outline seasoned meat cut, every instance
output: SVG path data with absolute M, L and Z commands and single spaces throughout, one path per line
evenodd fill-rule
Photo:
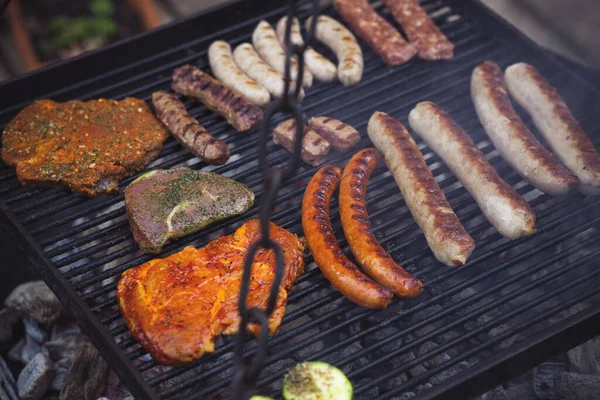
M 180 237 L 197 231 L 213 222 L 243 213 L 253 205 L 254 194 L 248 187 L 232 179 L 210 172 L 202 172 L 186 168 L 177 168 L 169 170 L 157 170 L 146 173 L 130 184 L 125 191 L 125 205 L 135 239 L 143 251 L 158 253 L 169 239 Z
M 100 99 L 85 102 L 75 101 L 60 103 L 49 100 L 39 100 L 24 108 L 4 129 L 3 136 L 2 158 L 9 166 L 16 166 L 17 177 L 22 184 L 29 186 L 60 186 L 67 187 L 77 193 L 93 196 L 106 193 L 118 192 L 118 181 L 139 171 L 157 157 L 164 142 L 169 135 L 163 124 L 155 118 L 144 101 L 132 97 L 120 101 Z
M 118 284 L 117 295 L 122 313 L 135 339 L 142 344 L 157 361 L 168 364 L 180 364 L 195 361 L 205 353 L 214 352 L 214 341 L 221 335 L 236 335 L 239 327 L 239 315 L 237 305 L 243 270 L 243 265 L 249 248 L 260 236 L 259 220 L 250 220 L 242 225 L 233 235 L 220 237 L 200 250 L 190 246 L 164 259 L 156 259 L 124 272 Z M 269 334 L 276 334 L 284 315 L 288 293 L 304 269 L 303 252 L 304 246 L 295 235 L 270 223 L 270 238 L 280 245 L 284 253 L 284 274 L 274 310 L 269 319 Z M 270 290 L 275 274 L 275 256 L 272 250 L 260 249 L 255 255 L 247 300 L 248 307 L 266 308 Z M 256 335 L 259 331 L 259 326 L 250 325 L 248 331 Z

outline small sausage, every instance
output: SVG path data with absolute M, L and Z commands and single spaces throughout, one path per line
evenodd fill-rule
M 478 117 L 486 132 L 495 147 L 509 164 L 526 180 L 543 192 L 554 195 L 563 195 L 578 185 L 578 180 L 552 153 L 545 149 L 523 122 L 512 106 L 503 77 L 503 73 L 499 66 L 490 61 L 486 61 L 474 69 L 471 80 L 471 95 Z
M 315 38 L 323 43 L 331 49 L 335 54 L 338 60 L 338 78 L 343 85 L 350 86 L 357 84 L 362 79 L 364 64 L 362 51 L 353 34 L 340 23 L 334 19 L 324 15 L 320 15 L 317 19 L 317 25 L 315 28 Z M 309 30 L 312 17 L 306 21 L 306 28 Z
M 337 290 L 350 300 L 366 308 L 385 308 L 390 302 L 393 296 L 393 291 L 374 282 L 360 271 L 344 254 L 339 247 L 330 221 L 329 210 L 330 198 L 340 182 L 341 172 L 339 168 L 329 165 L 322 168 L 316 173 L 307 186 L 303 199 L 302 208 L 302 226 L 309 247 L 317 265 L 325 276 Z
M 339 201 L 340 214 L 344 234 L 353 253 L 365 272 L 378 283 L 392 289 L 399 297 L 415 297 L 422 293 L 423 287 L 422 283 L 397 264 L 379 243 L 372 231 L 367 212 L 366 197 L 366 186 L 370 176 L 379 163 L 382 157 L 380 153 L 374 148 L 367 148 L 355 154 L 344 169 L 340 186 Z
M 321 159 L 326 155 L 327 155 L 330 149 L 330 144 L 311 129 L 305 126 L 303 126 L 304 131 L 302 144 L 301 159 L 310 165 L 317 166 L 321 163 Z M 294 119 L 290 119 L 279 124 L 275 129 L 273 133 L 273 141 L 287 149 L 287 150 L 293 154 L 296 134 L 296 123 Z
M 330 61 L 311 47 L 307 47 L 304 53 L 304 61 L 305 65 L 316 79 L 326 82 L 331 82 L 336 78 L 337 70 L 336 66 Z M 300 25 L 297 18 L 293 18 L 292 22 L 290 39 L 291 43 L 300 47 L 304 45 L 304 42 L 300 33 Z M 283 48 L 285 48 L 285 32 L 287 17 L 282 17 L 276 25 L 276 33 Z
M 176 98 L 173 94 L 162 91 L 157 91 L 152 94 L 152 100 L 157 116 L 165 125 L 177 140 L 195 155 L 205 163 L 218 165 L 223 164 L 229 159 L 230 153 L 226 143 L 216 139 L 202 126 L 192 117 L 188 113 L 183 103 Z
M 425 140 L 431 149 L 437 153 L 472 196 L 490 223 L 504 236 L 510 239 L 515 239 L 533 234 L 535 230 L 535 214 L 527 202 L 509 185 L 499 176 L 497 172 L 488 162 L 483 154 L 477 147 L 468 133 L 461 128 L 446 112 L 433 103 L 429 102 L 420 102 L 409 114 L 409 122 L 412 129 Z
M 313 117 L 308 122 L 308 126 L 328 142 L 329 142 L 334 149 L 338 151 L 345 151 L 355 146 L 360 140 L 360 134 L 353 127 L 338 120 L 323 116 L 321 117 Z
M 358 36 L 362 38 L 383 60 L 387 65 L 396 66 L 404 63 L 411 59 L 417 52 L 417 47 L 412 43 L 407 43 L 398 31 L 374 10 L 367 0 L 335 0 L 334 5 L 336 10 L 340 15 L 350 26 Z
M 368 135 L 379 151 L 383 153 L 385 161 L 401 191 L 408 207 L 416 221 L 424 233 L 426 239 L 435 257 L 441 262 L 449 266 L 463 265 L 474 249 L 474 241 L 467 233 L 449 204 L 439 186 L 436 182 L 415 142 L 406 129 L 399 121 L 382 112 L 375 112 L 370 119 L 368 125 Z
M 430 60 L 451 59 L 453 56 L 454 46 L 438 28 L 433 21 L 419 4 L 417 0 L 383 0 L 384 3 L 391 12 L 394 18 L 401 26 L 411 43 L 414 43 L 418 49 L 419 57 L 424 60 Z
M 579 189 L 581 193 L 589 195 L 600 195 L 600 156 L 586 133 L 577 122 L 555 88 L 531 65 L 523 63 L 517 63 L 507 68 L 505 72 L 505 79 L 510 93 L 517 102 L 530 113 L 537 128 L 549 144 L 554 152 L 562 161 L 579 179 Z
M 275 30 L 268 22 L 261 20 L 253 32 L 252 39 L 253 44 L 257 52 L 264 61 L 280 73 L 285 75 L 285 53 L 277 37 Z M 302 86 L 308 88 L 312 86 L 313 77 L 306 67 L 303 72 L 302 81 Z M 296 82 L 298 74 L 298 68 L 297 61 L 292 58 L 290 64 L 290 78 Z
M 204 104 L 210 109 L 222 115 L 237 131 L 242 132 L 247 131 L 259 123 L 263 116 L 262 110 L 257 106 L 246 99 L 246 98 L 224 85 L 218 80 L 191 65 L 185 65 L 174 70 L 171 88 L 175 91 L 182 94 L 196 98 Z
M 234 61 L 230 45 L 226 42 L 222 41 L 215 41 L 210 46 L 208 52 L 209 61 L 211 69 L 215 77 L 220 80 L 227 86 L 235 90 L 246 97 L 250 101 L 259 106 L 263 106 L 269 103 L 270 97 L 269 92 L 263 87 L 240 70 Z
M 235 48 L 233 55 L 235 61 L 239 68 L 251 78 L 256 81 L 265 88 L 274 96 L 279 98 L 283 96 L 285 85 L 284 77 L 278 72 L 263 61 L 250 43 L 242 43 Z M 304 97 L 304 90 L 300 88 L 298 99 L 300 102 Z M 293 93 L 295 84 L 290 84 L 290 92 Z

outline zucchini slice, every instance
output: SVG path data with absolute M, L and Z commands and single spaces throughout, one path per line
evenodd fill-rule
M 297 365 L 285 376 L 283 384 L 283 396 L 285 400 L 353 400 L 353 389 L 351 383 L 341 370 L 324 362 L 314 361 L 301 363 Z

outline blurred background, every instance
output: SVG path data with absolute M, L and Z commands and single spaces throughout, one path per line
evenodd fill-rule
M 180 18 L 202 11 L 229 0 L 11 0 L 0 22 L 0 81 L 40 67 L 55 60 L 67 58 L 95 49 Z M 542 46 L 569 59 L 597 70 L 600 69 L 600 0 L 480 0 Z

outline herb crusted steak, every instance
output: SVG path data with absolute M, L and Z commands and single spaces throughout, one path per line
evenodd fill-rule
M 18 181 L 27 186 L 66 186 L 74 192 L 90 196 L 118 192 L 118 181 L 139 171 L 157 157 L 164 142 L 169 135 L 162 123 L 155 118 L 144 101 L 132 97 L 120 101 L 101 99 L 84 102 L 74 101 L 60 103 L 49 100 L 39 100 L 26 107 L 5 127 L 2 137 L 2 158 L 9 166 L 16 166 Z

